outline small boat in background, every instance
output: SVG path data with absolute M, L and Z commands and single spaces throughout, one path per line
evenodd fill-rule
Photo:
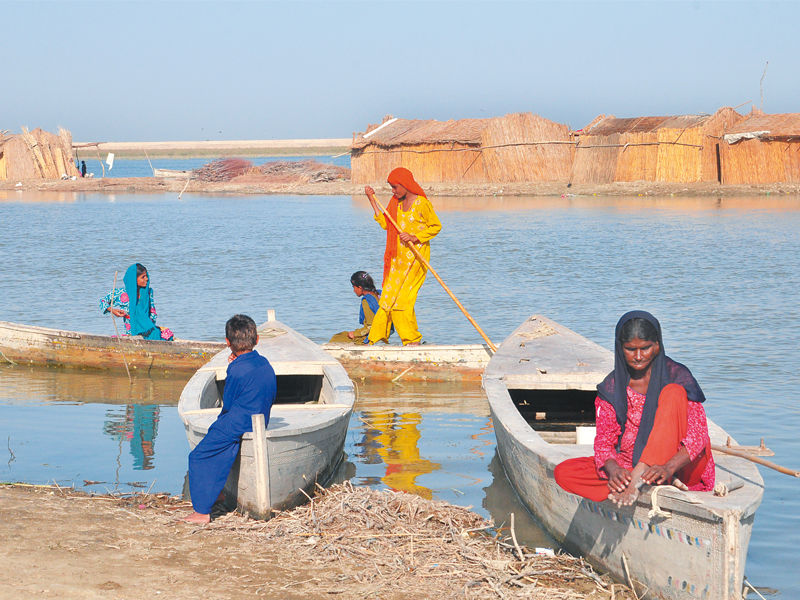
M 212 342 L 175 339 L 171 341 L 149 340 L 128 336 L 109 336 L 47 328 L 0 321 L 0 358 L 16 363 L 38 365 L 55 365 L 86 368 L 115 369 L 125 369 L 125 360 L 133 373 L 152 373 L 160 371 L 192 371 L 203 365 L 215 354 L 226 347 L 225 342 Z
M 191 170 L 176 170 L 153 168 L 153 176 L 156 178 L 186 179 L 190 179 L 192 172 Z
M 277 394 L 266 429 L 257 430 L 243 436 L 240 452 L 225 486 L 226 500 L 254 518 L 269 519 L 273 511 L 289 509 L 302 503 L 312 494 L 316 484 L 327 485 L 343 461 L 345 439 L 355 400 L 354 386 L 342 365 L 311 341 L 292 329 L 274 319 L 274 312 L 270 311 L 270 320 L 258 328 L 260 340 L 255 349 L 270 362 L 277 376 Z M 230 350 L 226 348 L 198 370 L 186 385 L 180 397 L 178 412 L 185 426 L 187 438 L 193 449 L 205 435 L 221 409 Z
M 581 439 L 584 428 L 594 426 L 596 386 L 614 367 L 613 353 L 546 318 L 534 314 L 498 347 L 482 378 L 497 438 L 498 452 L 506 474 L 524 505 L 567 551 L 585 556 L 589 563 L 624 583 L 637 582 L 637 592 L 645 598 L 724 600 L 742 599 L 744 568 L 755 514 L 764 493 L 763 481 L 754 463 L 742 458 L 716 453 L 717 489 L 713 492 L 683 492 L 672 486 L 643 487 L 641 496 L 633 506 L 619 507 L 609 501 L 597 503 L 562 490 L 552 477 L 555 466 L 566 459 L 593 455 L 593 444 Z M 731 438 L 709 419 L 708 424 L 712 444 L 724 446 Z

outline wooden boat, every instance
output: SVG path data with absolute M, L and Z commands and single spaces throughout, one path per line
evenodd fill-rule
M 725 484 L 729 495 L 717 496 L 711 492 L 683 492 L 673 487 L 642 488 L 642 497 L 631 507 L 618 507 L 609 501 L 596 503 L 564 491 L 553 481 L 553 468 L 565 459 L 593 454 L 592 444 L 577 444 L 578 427 L 594 425 L 595 386 L 613 369 L 613 353 L 544 317 L 531 316 L 501 345 L 484 373 L 483 384 L 489 402 L 500 456 L 507 476 L 526 507 L 567 551 L 585 556 L 590 563 L 622 582 L 636 581 L 637 592 L 647 598 L 725 600 L 741 599 L 744 569 L 755 513 L 763 497 L 763 481 L 753 462 L 715 452 L 718 485 Z M 726 432 L 708 420 L 712 444 L 723 445 L 728 439 Z
M 278 382 L 277 395 L 266 430 L 245 434 L 238 457 L 225 486 L 227 501 L 255 518 L 270 519 L 273 510 L 285 510 L 305 501 L 317 483 L 324 485 L 328 483 L 343 460 L 345 439 L 355 399 L 354 386 L 342 365 L 305 337 L 274 319 L 270 310 L 272 319 L 259 328 L 260 341 L 255 349 L 269 360 L 276 373 Z M 230 350 L 226 349 L 215 356 L 192 377 L 181 394 L 178 408 L 191 448 L 195 447 L 205 435 L 220 411 Z
M 25 364 L 56 365 L 110 369 L 124 369 L 123 352 L 132 373 L 182 370 L 192 371 L 203 365 L 215 354 L 226 347 L 223 342 L 212 342 L 183 340 L 165 341 L 140 339 L 127 336 L 117 337 L 39 327 L 0 321 L 0 359 Z
M 192 170 L 179 170 L 161 169 L 157 168 L 153 170 L 154 178 L 188 179 L 192 176 Z
M 124 370 L 123 351 L 132 373 L 141 372 L 153 373 L 162 370 L 194 371 L 208 362 L 213 355 L 225 348 L 225 343 L 183 340 L 168 342 L 137 339 L 127 336 L 117 337 L 39 327 L 0 321 L 0 359 L 27 364 L 54 365 Z M 394 379 L 440 381 L 468 381 L 479 382 L 491 355 L 487 346 L 478 344 L 401 346 L 389 345 L 325 344 L 321 348 L 340 362 L 354 379 L 390 380 Z
M 395 380 L 401 378 L 406 380 L 449 381 L 479 381 L 492 355 L 488 346 L 477 344 L 448 345 L 425 344 L 414 346 L 391 345 L 339 344 L 328 343 L 322 346 L 323 350 L 338 360 L 345 368 L 353 379 Z

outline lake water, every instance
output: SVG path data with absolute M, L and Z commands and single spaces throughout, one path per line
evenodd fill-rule
M 195 158 L 160 158 L 142 159 L 133 159 L 115 158 L 111 170 L 105 162 L 107 153 L 102 156 L 103 164 L 97 159 L 91 158 L 85 159 L 87 166 L 87 173 L 94 173 L 94 177 L 99 179 L 103 174 L 103 166 L 105 166 L 105 178 L 153 177 L 153 169 L 184 170 L 192 170 L 201 167 L 215 159 L 215 157 Z M 256 167 L 268 162 L 312 160 L 322 163 L 350 168 L 350 157 L 349 153 L 343 156 L 332 156 L 328 155 L 316 156 L 244 157 Z
M 755 445 L 763 436 L 779 463 L 800 471 L 800 358 L 797 351 L 800 332 L 800 197 L 756 198 L 432 198 L 444 228 L 433 244 L 433 266 L 493 341 L 499 343 L 530 314 L 541 313 L 610 349 L 618 316 L 634 307 L 652 311 L 662 322 L 667 354 L 690 367 L 707 394 L 707 414 L 743 444 Z M 266 196 L 150 195 L 44 194 L 0 191 L 0 320 L 111 334 L 113 324 L 99 312 L 98 300 L 111 289 L 115 273 L 138 261 L 148 266 L 161 323 L 183 338 L 221 339 L 225 319 L 239 311 L 265 322 L 268 310 L 318 343 L 355 324 L 359 305 L 349 286 L 349 274 L 361 268 L 380 276 L 385 235 L 374 222 L 366 198 Z M 37 483 L 103 481 L 87 489 L 152 489 L 180 493 L 189 449 L 175 407 L 183 380 L 153 380 L 131 387 L 117 376 L 5 366 L 0 369 L 0 440 L 8 443 L 8 463 L 0 460 L 0 479 Z M 515 507 L 497 460 L 488 409 L 478 389 L 429 384 L 363 388 L 346 445 L 355 483 L 406 489 L 473 508 L 500 521 Z M 747 564 L 748 580 L 782 598 L 799 597 L 800 538 L 799 481 L 764 468 L 766 492 L 756 518 Z M 479 336 L 432 277 L 418 296 L 417 315 L 425 340 L 435 343 L 480 342 Z M 544 544 L 530 528 L 532 543 Z

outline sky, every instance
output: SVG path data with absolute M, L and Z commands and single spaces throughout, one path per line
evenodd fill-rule
M 0 63 L 0 128 L 19 134 L 21 126 L 56 131 L 59 125 L 71 131 L 76 142 L 248 140 L 311 138 L 347 138 L 389 115 L 409 119 L 485 118 L 529 111 L 578 130 L 602 113 L 619 117 L 711 113 L 723 106 L 761 106 L 761 81 L 763 76 L 763 108 L 767 113 L 800 112 L 800 47 L 794 34 L 800 25 L 800 2 L 739 1 L 539 2 L 385 1 L 265 2 L 23 1 L 0 1 L 3 53 Z

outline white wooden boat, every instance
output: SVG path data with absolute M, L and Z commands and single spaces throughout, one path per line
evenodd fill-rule
M 374 345 L 327 343 L 321 347 L 341 363 L 353 379 L 367 379 L 390 380 L 401 378 L 406 381 L 416 380 L 437 381 L 472 381 L 479 382 L 491 356 L 488 346 L 479 344 L 446 345 L 424 344 L 413 346 L 378 344 Z
M 189 179 L 192 174 L 192 170 L 179 170 L 161 169 L 157 168 L 153 170 L 153 176 L 157 178 L 184 179 Z
M 622 582 L 636 581 L 637 592 L 647 598 L 725 600 L 741 599 L 745 562 L 755 514 L 763 496 L 763 481 L 753 462 L 715 452 L 718 485 L 724 483 L 730 493 L 721 498 L 710 492 L 683 492 L 673 487 L 643 488 L 641 498 L 631 507 L 618 507 L 609 501 L 595 503 L 562 490 L 554 481 L 553 468 L 565 459 L 594 454 L 592 444 L 576 444 L 576 426 L 593 425 L 596 386 L 613 368 L 613 353 L 544 317 L 532 316 L 501 344 L 483 375 L 483 385 L 489 402 L 500 456 L 507 476 L 526 507 L 566 550 L 585 556 L 590 563 Z M 726 445 L 727 433 L 708 420 L 712 444 Z M 652 499 L 654 488 L 657 507 L 665 513 L 655 514 Z
M 259 328 L 260 341 L 255 350 L 269 360 L 277 376 L 278 390 L 266 431 L 244 434 L 240 452 L 225 486 L 226 501 L 256 518 L 269 519 L 273 510 L 284 510 L 303 503 L 317 484 L 326 485 L 342 461 L 345 438 L 355 399 L 354 386 L 343 367 L 317 345 L 290 328 L 275 320 L 270 310 L 270 320 Z M 196 447 L 220 412 L 230 349 L 222 351 L 196 372 L 182 392 L 178 407 L 191 448 Z
M 110 369 L 124 369 L 126 360 L 132 374 L 181 370 L 192 371 L 204 364 L 215 354 L 226 347 L 224 343 L 175 339 L 171 342 L 156 340 L 148 340 L 127 336 L 120 337 L 54 329 L 0 321 L 0 360 L 25 364 L 53 365 Z

